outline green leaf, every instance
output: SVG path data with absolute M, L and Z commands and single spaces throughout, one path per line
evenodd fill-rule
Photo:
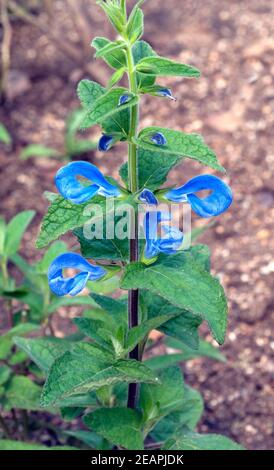
M 105 94 L 106 90 L 106 89 L 96 82 L 89 80 L 85 79 L 80 81 L 77 88 L 77 92 L 79 99 L 81 103 L 84 108 L 90 108 L 95 102 L 100 97 Z
M 83 120 L 81 127 L 82 129 L 87 128 L 96 124 L 100 124 L 110 117 L 114 115 L 127 108 L 130 108 L 138 103 L 138 96 L 130 92 L 126 88 L 118 87 L 110 90 L 102 96 L 97 99 L 92 106 L 91 109 L 87 109 L 86 114 Z M 119 101 L 120 97 L 126 93 L 129 97 L 129 101 L 121 106 L 119 106 Z
M 108 297 L 101 295 L 95 294 L 91 294 L 91 298 L 104 310 L 119 324 L 127 324 L 127 298 L 125 301 Z
M 0 142 L 2 142 L 7 145 L 9 145 L 13 142 L 12 141 L 11 137 L 8 131 L 4 125 L 0 123 Z
M 169 59 L 156 56 L 158 57 L 148 57 L 144 58 L 138 63 L 137 68 L 138 71 L 145 71 L 150 68 L 154 71 L 151 73 L 160 76 L 180 76 L 190 78 L 194 77 L 196 78 L 200 77 L 200 71 L 194 67 L 184 64 L 179 63 Z
M 31 332 L 35 331 L 39 328 L 37 325 L 29 323 L 22 323 L 9 330 L 9 331 L 0 337 L 0 360 L 3 360 L 7 358 L 11 352 L 11 350 L 13 343 L 13 338 L 16 336 L 24 336 Z
M 78 450 L 75 448 L 67 446 L 63 446 L 53 447 L 49 448 L 45 446 L 36 444 L 34 443 L 29 444 L 24 442 L 8 440 L 0 440 L 0 450 L 3 451 L 41 451 L 48 450 L 46 451 L 59 450 Z
M 126 56 L 122 49 L 120 48 L 116 48 L 102 57 L 108 65 L 115 69 L 119 69 L 122 67 L 126 67 L 127 63 L 126 60 Z M 97 37 L 92 40 L 92 45 L 96 50 L 97 54 L 111 44 L 113 44 L 109 40 L 103 37 Z
M 163 445 L 163 450 L 227 450 L 245 450 L 244 448 L 230 439 L 222 435 L 210 434 L 206 435 L 195 433 L 186 429 L 180 432 L 177 436 L 170 439 Z
M 113 385 L 117 383 L 124 382 L 128 383 L 135 382 L 157 382 L 157 378 L 153 372 L 141 363 L 131 360 L 124 360 L 114 361 L 111 355 L 92 344 L 86 343 L 78 343 L 71 351 L 66 353 L 55 361 L 49 373 L 42 395 L 42 402 L 43 406 L 60 403 L 60 401 L 68 397 L 85 393 L 92 391 L 107 385 Z
M 41 387 L 31 381 L 28 377 L 22 376 L 14 376 L 11 380 L 6 387 L 6 390 L 4 404 L 4 409 L 9 410 L 15 408 L 32 411 L 36 411 L 41 410 L 40 401 L 41 391 Z
M 16 253 L 20 246 L 21 241 L 24 234 L 28 226 L 31 222 L 35 215 L 35 211 L 25 211 L 18 214 L 11 220 L 7 226 L 6 233 L 4 248 L 4 253 L 6 257 L 8 257 Z
M 63 339 L 55 338 L 40 338 L 30 339 L 15 337 L 14 339 L 14 343 L 27 354 L 38 367 L 42 370 L 46 372 L 48 371 L 56 359 L 64 354 L 71 347 L 70 342 Z
M 198 350 L 194 351 L 181 342 L 175 339 L 168 338 L 166 341 L 167 346 L 175 350 L 182 350 L 182 361 L 190 360 L 201 357 L 205 357 L 222 362 L 226 362 L 225 356 L 215 347 L 211 344 L 204 340 L 200 339 Z
M 43 248 L 67 232 L 82 226 L 90 220 L 90 210 L 87 214 L 87 209 L 92 207 L 90 202 L 78 205 L 74 204 L 60 196 L 58 196 L 53 201 L 49 207 L 48 211 L 43 220 L 39 237 L 36 244 L 38 248 Z M 96 197 L 92 199 L 95 205 L 104 203 L 104 199 Z
M 150 434 L 150 437 L 157 442 L 162 442 L 166 440 L 175 434 L 179 436 L 179 432 L 183 427 L 187 426 L 189 429 L 194 430 L 201 418 L 204 409 L 203 400 L 199 392 L 192 388 L 185 385 L 184 392 L 184 397 L 182 407 L 174 412 L 165 417 L 159 422 L 156 425 Z
M 139 189 L 146 188 L 153 190 L 158 189 L 161 185 L 165 183 L 168 174 L 172 168 L 179 164 L 182 159 L 180 156 L 176 155 L 167 154 L 159 152 L 159 153 L 141 148 L 138 148 L 138 185 Z M 127 186 L 128 184 L 128 162 L 122 165 L 120 171 L 120 175 Z
M 103 321 L 86 318 L 79 317 L 74 319 L 73 321 L 79 330 L 85 335 L 89 337 L 95 341 L 103 348 L 104 348 L 111 353 L 113 353 L 113 348 L 111 338 L 115 333 L 117 327 L 110 317 L 108 325 Z
M 179 339 L 190 347 L 197 350 L 199 341 L 198 329 L 202 322 L 201 318 L 193 315 L 191 312 L 177 307 L 162 297 L 149 291 L 142 291 L 140 296 L 142 309 L 146 314 L 149 319 L 157 317 L 159 315 L 167 315 L 167 321 L 159 329 L 160 331 L 169 336 Z
M 1 365 L 0 368 L 0 386 L 4 385 L 8 380 L 9 379 L 11 374 L 11 370 L 8 366 L 4 365 Z
M 141 9 L 137 7 L 130 15 L 126 31 L 128 37 L 130 42 L 133 44 L 134 43 L 143 35 L 144 31 L 144 15 Z
M 152 152 L 159 153 L 159 152 L 176 155 L 189 158 L 197 161 L 214 169 L 221 171 L 225 171 L 223 167 L 218 162 L 215 154 L 205 143 L 202 137 L 197 134 L 187 134 L 179 131 L 157 127 L 149 127 L 142 130 L 135 141 L 137 145 Z M 167 144 L 163 146 L 158 146 L 149 141 L 152 135 L 159 132 L 164 135 L 167 141 Z
M 146 434 L 155 426 L 158 421 L 172 412 L 181 408 L 183 403 L 184 395 L 184 385 L 182 373 L 179 367 L 175 366 L 161 371 L 160 376 L 161 383 L 156 385 L 150 384 L 142 384 L 140 396 L 140 406 L 142 410 L 145 423 L 145 432 Z
M 80 306 L 90 306 L 90 307 L 94 306 L 94 303 L 90 297 L 78 295 L 79 296 L 73 297 L 56 297 L 52 300 L 47 309 L 47 314 L 51 314 L 55 312 L 61 307 L 66 307 L 79 305 Z
M 103 408 L 93 412 L 85 417 L 84 421 L 87 426 L 98 434 L 114 444 L 129 450 L 143 450 L 144 446 L 142 432 L 142 415 L 135 410 L 124 408 Z
M 65 434 L 70 437 L 72 437 L 82 442 L 92 449 L 105 450 L 111 450 L 111 447 L 107 446 L 109 448 L 105 449 L 104 448 L 103 439 L 99 436 L 93 432 L 85 431 L 80 431 L 65 431 Z
M 167 318 L 165 315 L 161 315 L 149 320 L 145 321 L 139 325 L 129 330 L 126 339 L 124 348 L 125 352 L 129 352 L 133 350 L 137 344 L 141 342 L 152 330 L 157 329 L 164 323 L 166 322 Z
M 129 257 L 129 242 L 128 238 L 121 240 L 114 236 L 114 238 L 106 238 L 106 221 L 104 218 L 103 223 L 103 238 L 94 238 L 90 240 L 86 238 L 84 234 L 84 230 L 81 228 L 74 230 L 74 234 L 77 238 L 81 248 L 82 257 L 101 260 L 115 260 L 128 261 Z M 115 217 L 115 226 L 119 221 L 123 222 L 123 217 Z
M 123 68 L 118 69 L 115 72 L 111 77 L 108 82 L 108 88 L 111 88 L 121 80 L 124 75 L 126 71 L 126 67 L 121 67 Z
M 159 370 L 164 369 L 177 364 L 184 361 L 184 357 L 185 357 L 183 353 L 179 354 L 173 354 L 157 355 L 150 358 L 144 361 L 145 364 L 149 367 L 154 370 Z
M 5 238 L 6 234 L 6 225 L 5 221 L 3 217 L 0 217 L 0 255 L 3 255 L 4 247 Z
M 112 53 L 118 50 L 125 50 L 126 45 L 124 41 L 118 40 L 116 41 L 107 43 L 104 47 L 100 48 L 95 54 L 96 59 L 97 58 L 101 57 L 103 58 L 106 56 L 114 54 Z
M 52 157 L 54 158 L 59 157 L 62 155 L 56 149 L 39 144 L 31 144 L 24 148 L 20 155 L 20 159 L 22 160 L 26 160 L 30 158 L 37 157 L 43 157 L 41 158 L 48 157 Z
M 140 263 L 134 263 L 126 267 L 124 276 L 121 282 L 122 289 L 143 289 L 148 290 L 164 298 L 177 307 L 187 310 L 194 315 L 206 320 L 215 338 L 221 345 L 224 341 L 227 322 L 227 304 L 224 291 L 218 280 L 209 275 L 194 259 L 190 251 L 188 252 L 180 252 L 174 255 L 168 256 L 161 255 L 157 262 L 150 266 L 145 266 Z
M 135 65 L 136 65 L 143 59 L 147 57 L 155 56 L 157 55 L 156 53 L 148 43 L 142 40 L 138 41 L 133 45 L 132 50 L 133 57 Z M 150 86 L 154 84 L 156 79 L 156 76 L 151 75 L 147 75 L 140 73 L 137 72 L 137 80 L 139 88 L 141 88 L 145 86 Z

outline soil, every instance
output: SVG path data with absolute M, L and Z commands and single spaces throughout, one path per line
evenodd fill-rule
M 212 248 L 212 266 L 215 274 L 220 277 L 227 293 L 230 309 L 228 332 L 225 345 L 222 349 L 228 360 L 225 364 L 203 359 L 188 362 L 185 368 L 185 379 L 203 393 L 206 405 L 204 417 L 199 430 L 206 432 L 219 432 L 232 437 L 250 449 L 274 449 L 274 342 L 273 338 L 274 316 L 274 247 L 273 236 L 274 200 L 273 177 L 274 67 L 273 62 L 274 40 L 274 3 L 266 0 L 218 0 L 170 0 L 166 2 L 151 0 L 145 4 L 146 20 L 146 38 L 160 54 L 197 66 L 203 72 L 200 80 L 184 80 L 171 78 L 163 82 L 172 87 L 178 101 L 174 103 L 148 98 L 144 100 L 142 110 L 142 124 L 166 126 L 202 134 L 218 155 L 221 163 L 228 170 L 224 178 L 234 189 L 234 205 L 202 238 Z M 48 36 L 35 27 L 18 20 L 13 22 L 12 61 L 12 77 L 8 99 L 0 112 L 0 122 L 5 123 L 14 140 L 10 149 L 0 147 L 1 184 L 0 189 L 1 212 L 7 219 L 24 209 L 35 209 L 37 213 L 35 220 L 24 240 L 23 250 L 28 259 L 37 259 L 41 256 L 34 247 L 34 242 L 42 216 L 48 207 L 42 191 L 54 190 L 53 177 L 61 162 L 51 159 L 33 159 L 26 162 L 20 160 L 19 155 L 26 144 L 39 143 L 63 150 L 64 134 L 64 120 L 70 111 L 79 105 L 74 88 L 81 78 L 101 77 L 102 83 L 106 84 L 108 76 L 106 67 L 98 61 L 91 63 L 91 53 L 81 50 L 79 39 L 64 2 L 55 2 L 51 27 L 79 48 L 79 60 L 70 59 Z M 100 166 L 103 172 L 117 176 L 117 171 L 125 156 L 125 147 L 120 145 L 110 154 L 89 153 L 88 158 Z M 89 37 L 111 34 L 111 28 L 106 25 L 104 18 L 93 2 L 84 2 L 91 14 Z M 170 174 L 170 182 L 184 181 L 206 169 L 187 161 Z M 89 74 L 86 68 L 86 64 L 91 64 Z

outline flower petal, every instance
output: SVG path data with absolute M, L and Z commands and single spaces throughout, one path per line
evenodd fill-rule
M 119 107 L 129 102 L 132 98 L 130 95 L 126 94 L 125 94 L 121 96 L 120 96 L 118 105 Z
M 54 260 L 49 269 L 48 274 L 49 285 L 52 291 L 58 296 L 70 295 L 74 296 L 83 290 L 88 280 L 94 281 L 102 278 L 107 273 L 102 267 L 89 264 L 82 256 L 75 253 L 67 253 L 61 255 Z M 63 278 L 63 269 L 68 269 L 70 268 L 76 269 L 81 272 L 70 278 Z
M 183 240 L 183 236 L 182 232 L 175 227 L 169 226 L 171 225 L 163 224 L 161 227 L 164 232 L 164 237 L 159 238 L 158 233 L 158 227 L 160 223 L 167 222 L 171 221 L 171 214 L 166 212 L 155 211 L 153 212 L 147 212 L 144 219 L 144 227 L 146 239 L 145 256 L 148 259 L 154 258 L 161 252 L 168 254 L 172 254 L 176 252 L 181 246 Z
M 158 201 L 156 197 L 153 192 L 148 189 L 145 188 L 141 193 L 139 196 L 139 200 L 143 203 L 149 204 L 150 205 L 158 205 Z
M 98 145 L 98 150 L 104 152 L 108 151 L 111 147 L 111 146 L 114 141 L 113 137 L 114 136 L 110 135 L 103 134 L 100 139 Z
M 176 99 L 173 95 L 171 89 L 165 88 L 161 88 L 163 89 L 159 89 L 156 93 L 158 95 L 164 97 L 166 97 L 174 101 L 176 101 Z
M 162 133 L 158 132 L 154 134 L 149 139 L 155 144 L 159 146 L 163 146 L 167 144 L 167 141 L 165 137 Z
M 202 217 L 206 217 L 217 216 L 229 208 L 233 200 L 232 192 L 229 186 L 220 179 L 212 175 L 201 175 L 192 179 L 182 187 L 175 189 L 173 189 L 166 193 L 165 197 L 174 202 L 189 202 L 194 212 Z M 204 198 L 200 198 L 194 194 L 203 190 L 212 190 L 211 194 Z
M 93 197 L 97 193 L 104 196 L 109 197 L 111 196 L 116 197 L 120 195 L 120 190 L 115 186 L 108 182 L 96 166 L 84 161 L 80 161 L 78 162 L 73 162 L 60 169 L 57 173 L 55 178 L 55 182 L 58 190 L 63 197 L 76 204 L 80 204 L 86 202 Z M 86 178 L 92 181 L 93 185 L 85 186 L 82 184 L 77 179 L 78 176 Z

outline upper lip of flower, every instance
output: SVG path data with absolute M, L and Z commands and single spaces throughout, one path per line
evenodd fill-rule
M 80 255 L 75 253 L 66 253 L 57 257 L 52 263 L 49 269 L 48 274 L 49 285 L 54 294 L 58 296 L 70 295 L 75 296 L 83 290 L 87 282 L 90 280 L 94 281 L 100 279 L 105 276 L 106 272 L 102 267 L 98 266 L 92 265 Z M 63 278 L 63 269 L 67 269 L 72 268 L 79 270 L 79 273 L 69 278 Z
M 55 178 L 55 182 L 58 190 L 63 197 L 76 204 L 80 204 L 88 201 L 96 194 L 98 194 L 107 197 L 117 197 L 121 195 L 121 192 L 118 187 L 110 183 L 106 179 L 96 166 L 84 161 L 77 162 L 73 162 L 60 169 L 57 173 Z M 77 180 L 77 176 L 81 176 L 92 181 L 92 185 L 85 186 Z
M 233 200 L 232 192 L 229 186 L 216 176 L 212 175 L 201 175 L 192 179 L 182 186 L 178 188 L 172 189 L 166 192 L 165 197 L 167 199 L 174 202 L 188 202 L 195 213 L 202 217 L 206 217 L 217 216 L 229 208 Z M 195 193 L 203 190 L 211 190 L 212 192 L 204 198 L 199 198 Z

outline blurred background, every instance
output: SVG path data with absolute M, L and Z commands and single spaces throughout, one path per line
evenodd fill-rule
M 226 363 L 197 359 L 188 362 L 185 367 L 185 380 L 203 393 L 206 408 L 200 431 L 222 433 L 232 437 L 250 449 L 274 449 L 274 340 L 273 336 L 274 316 L 274 188 L 273 184 L 274 152 L 273 126 L 274 120 L 274 1 L 264 0 L 147 0 L 144 6 L 146 17 L 145 38 L 159 54 L 196 66 L 203 72 L 199 81 L 170 78 L 163 83 L 171 86 L 178 102 L 172 103 L 150 97 L 144 98 L 141 117 L 143 125 L 161 125 L 186 131 L 201 133 L 216 152 L 222 165 L 227 168 L 226 181 L 232 186 L 235 198 L 233 206 L 200 240 L 209 244 L 213 255 L 212 264 L 215 274 L 221 277 L 229 299 L 230 313 L 226 344 L 222 349 L 227 358 Z M 54 190 L 53 178 L 58 168 L 68 159 L 79 158 L 95 162 L 103 172 L 117 177 L 120 164 L 125 160 L 125 146 L 118 146 L 108 154 L 99 154 L 94 148 L 98 130 L 84 133 L 78 133 L 77 110 L 79 105 L 75 90 L 78 82 L 84 78 L 95 79 L 105 86 L 110 75 L 107 66 L 100 60 L 93 61 L 90 43 L 94 36 L 113 36 L 113 32 L 94 0 L 1 0 L 1 66 L 0 155 L 0 214 L 8 220 L 22 210 L 31 209 L 36 210 L 36 216 L 24 239 L 21 252 L 31 261 L 41 257 L 34 244 L 41 219 L 48 206 L 42 192 Z M 190 161 L 176 168 L 169 181 L 184 180 L 201 172 L 201 167 Z M 54 320 L 56 329 L 63 333 L 65 311 Z M 2 332 L 6 327 L 4 315 L 0 313 L 0 327 Z

